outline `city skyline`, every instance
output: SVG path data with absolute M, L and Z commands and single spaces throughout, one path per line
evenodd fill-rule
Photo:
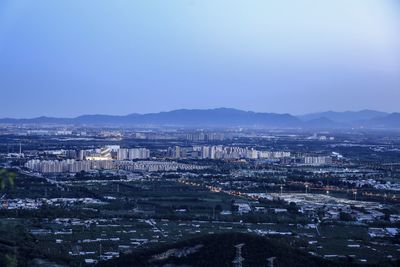
M 295 3 L 284 1 L 277 3 L 254 0 L 251 4 L 231 0 L 228 5 L 223 1 L 156 1 L 143 3 L 132 1 L 87 1 L 76 3 L 68 1 L 43 1 L 3 1 L 0 5 L 0 86 L 3 100 L 0 109 L 0 117 L 35 117 L 39 116 L 72 117 L 84 114 L 107 114 L 116 115 L 165 111 L 183 108 L 200 108 L 229 107 L 260 112 L 290 113 L 296 115 L 329 110 L 336 111 L 370 109 L 392 112 L 397 111 L 400 89 L 400 4 L 394 0 L 372 1 L 335 1 L 320 3 L 304 0 Z

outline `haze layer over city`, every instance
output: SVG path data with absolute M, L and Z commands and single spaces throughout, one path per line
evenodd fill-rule
M 400 3 L 394 0 L 310 1 L 213 0 L 89 1 L 5 0 L 0 3 L 0 234 L 0 266 L 68 267 L 77 266 L 400 266 L 400 24 Z

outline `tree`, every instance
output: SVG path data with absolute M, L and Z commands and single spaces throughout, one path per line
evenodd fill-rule
M 287 208 L 288 212 L 291 213 L 297 214 L 299 209 L 296 204 L 295 202 L 290 202 L 288 207 Z
M 14 180 L 16 176 L 16 173 L 8 171 L 5 169 L 0 169 L 0 189 L 3 190 L 4 190 L 6 186 L 14 187 Z
M 352 216 L 348 213 L 344 212 L 340 212 L 339 217 L 341 221 L 352 221 L 354 220 Z
M 5 254 L 1 260 L 0 258 L 0 264 L 4 264 L 5 267 L 16 267 L 18 266 L 17 262 L 17 258 L 15 254 Z
M 216 212 L 218 213 L 222 211 L 222 206 L 219 204 L 218 204 L 214 207 L 215 211 Z

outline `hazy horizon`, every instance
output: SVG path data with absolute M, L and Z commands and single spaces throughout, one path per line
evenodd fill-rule
M 309 0 L 269 2 L 259 0 L 243 1 L 204 1 L 188 0 L 166 1 L 65 1 L 15 1 L 5 0 L 0 3 L 0 84 L 2 100 L 0 107 L 0 118 L 31 118 L 40 116 L 63 117 L 74 117 L 85 114 L 125 115 L 132 113 L 148 113 L 181 109 L 203 109 L 225 107 L 261 112 L 288 113 L 296 115 L 332 110 L 337 111 L 372 109 L 387 112 L 397 112 L 400 95 L 400 3 L 394 0 L 314 1 Z

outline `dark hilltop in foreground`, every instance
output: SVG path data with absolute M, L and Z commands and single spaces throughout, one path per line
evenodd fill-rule
M 0 123 L 5 124 L 60 124 L 83 125 L 109 125 L 132 126 L 167 126 L 190 127 L 249 127 L 272 128 L 325 128 L 329 129 L 340 128 L 377 128 L 400 129 L 400 113 L 388 113 L 370 110 L 339 112 L 333 112 L 333 111 L 296 116 L 290 114 L 264 113 L 225 108 L 218 108 L 216 109 L 182 109 L 165 112 L 142 114 L 131 114 L 123 116 L 109 115 L 84 115 L 73 118 L 64 118 L 42 117 L 27 119 L 20 119 L 6 118 L 0 119 Z
M 176 244 L 142 251 L 132 254 L 125 255 L 117 259 L 106 262 L 102 262 L 97 266 L 104 267 L 111 267 L 118 266 L 122 267 L 145 266 L 184 266 L 201 267 L 205 266 L 214 267 L 225 267 L 238 266 L 232 263 L 241 256 L 243 266 L 271 266 L 269 261 L 273 261 L 273 266 L 288 267 L 296 266 L 301 267 L 315 267 L 324 266 L 328 267 L 341 266 L 336 263 L 309 255 L 287 245 L 276 239 L 269 239 L 262 237 L 248 234 L 232 233 L 209 235 L 180 242 Z M 241 246 L 241 252 L 238 252 L 238 245 Z M 353 266 L 350 259 L 348 266 Z

